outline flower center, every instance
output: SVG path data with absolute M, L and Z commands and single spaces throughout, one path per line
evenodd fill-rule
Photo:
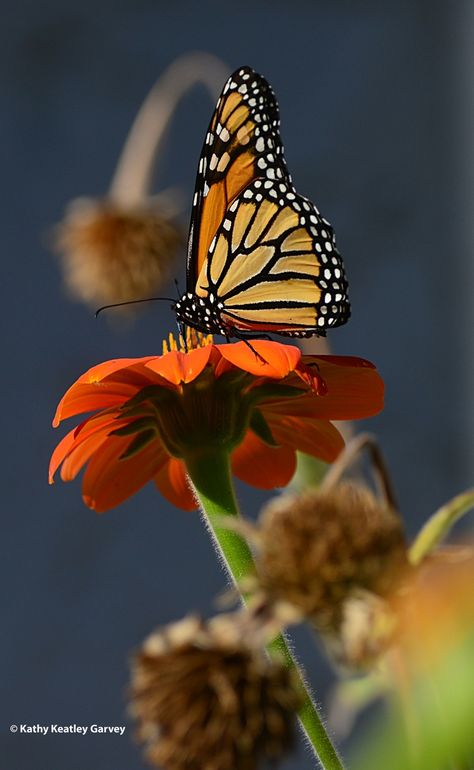
M 168 340 L 163 340 L 162 345 L 162 351 L 164 355 L 172 351 L 176 351 L 185 353 L 191 350 L 204 347 L 213 343 L 213 336 L 210 334 L 205 334 L 190 327 L 186 327 L 185 337 L 180 333 L 177 340 L 171 331 L 168 336 Z

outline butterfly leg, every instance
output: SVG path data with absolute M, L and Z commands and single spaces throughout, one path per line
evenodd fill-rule
M 258 360 L 259 360 L 264 364 L 268 363 L 264 357 L 259 353 L 255 349 L 250 343 L 249 339 L 267 339 L 272 340 L 268 335 L 257 335 L 249 337 L 237 333 L 235 329 L 233 332 L 233 336 L 237 337 L 241 341 L 243 341 L 252 351 Z
M 244 342 L 252 351 L 256 357 L 257 359 L 261 361 L 261 363 L 266 364 L 268 363 L 264 357 L 259 353 L 255 349 L 251 344 L 246 338 L 241 338 Z

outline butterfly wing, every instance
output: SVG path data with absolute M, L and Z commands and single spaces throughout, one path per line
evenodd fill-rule
M 271 332 L 294 337 L 324 334 L 326 329 L 346 323 L 351 313 L 347 295 L 347 282 L 332 228 L 310 201 L 298 195 L 287 181 L 278 182 L 258 179 L 251 183 L 231 204 L 220 227 L 210 246 L 209 257 L 203 264 L 195 289 L 196 295 L 205 299 L 212 295 L 218 299 L 222 324 L 240 332 Z
M 272 89 L 265 79 L 249 67 L 242 67 L 230 76 L 219 99 L 206 136 L 199 163 L 192 209 L 190 231 L 188 243 L 187 290 L 194 293 L 197 279 L 208 256 L 210 245 L 231 203 L 252 180 L 263 175 L 268 163 L 267 154 L 272 156 L 276 174 L 281 178 L 288 176 L 278 131 L 279 121 L 278 106 Z
M 310 201 L 299 195 L 294 188 L 284 160 L 276 99 L 267 81 L 247 66 L 235 72 L 227 81 L 210 124 L 200 159 L 191 222 L 188 252 L 187 291 L 207 303 L 217 303 L 221 327 L 232 333 L 263 333 L 268 331 L 294 337 L 324 334 L 326 329 L 346 323 L 350 315 L 346 278 L 332 228 Z

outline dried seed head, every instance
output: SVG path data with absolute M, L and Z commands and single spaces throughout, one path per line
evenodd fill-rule
M 169 272 L 179 248 L 183 243 L 182 235 L 175 225 L 157 209 L 149 205 L 128 209 L 106 200 L 77 199 L 69 206 L 64 219 L 56 228 L 54 248 L 61 254 L 66 284 L 72 295 L 88 304 L 95 309 L 100 305 L 144 298 L 160 289 L 169 276 Z
M 396 626 L 396 617 L 386 599 L 368 591 L 355 591 L 342 603 L 340 624 L 337 631 L 323 629 L 321 634 L 322 640 L 330 656 L 338 664 L 351 672 L 369 670 L 374 666 L 394 641 Z
M 282 665 L 268 660 L 260 650 L 243 645 L 230 620 L 222 618 L 207 624 L 196 618 L 188 618 L 150 636 L 135 659 L 132 678 L 132 712 L 138 723 L 138 738 L 147 744 L 147 756 L 151 763 L 167 770 L 254 770 L 259 760 L 279 758 L 292 744 L 295 712 L 299 704 L 299 696 L 290 674 Z
M 338 631 L 343 619 L 345 602 L 353 595 L 367 590 L 378 596 L 384 596 L 391 591 L 408 565 L 406 544 L 400 518 L 392 511 L 380 504 L 368 489 L 350 484 L 341 484 L 327 491 L 310 491 L 298 496 L 286 496 L 271 502 L 263 511 L 261 517 L 261 548 L 259 566 L 262 586 L 269 595 L 292 603 L 322 631 Z

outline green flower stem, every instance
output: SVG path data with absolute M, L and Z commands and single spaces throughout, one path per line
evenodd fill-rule
M 185 458 L 187 470 L 194 487 L 204 515 L 223 562 L 236 584 L 242 579 L 255 573 L 255 563 L 248 545 L 240 535 L 233 531 L 220 526 L 223 516 L 238 517 L 239 513 L 231 476 L 228 451 L 215 449 L 211 451 L 204 451 Z M 282 657 L 286 666 L 295 671 L 303 694 L 303 703 L 298 712 L 300 722 L 323 770 L 343 770 L 343 765 L 327 733 L 298 666 L 283 636 L 280 635 L 266 647 L 271 655 Z

